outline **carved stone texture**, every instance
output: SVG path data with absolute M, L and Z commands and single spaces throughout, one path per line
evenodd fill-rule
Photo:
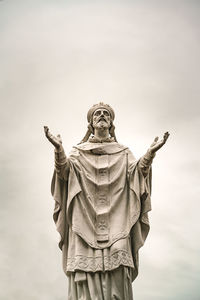
M 84 299 L 91 300 L 96 299 L 100 300 L 121 299 L 132 300 L 132 284 L 138 273 L 138 251 L 145 241 L 149 231 L 148 213 L 151 209 L 150 193 L 151 189 L 151 164 L 157 150 L 163 146 L 170 134 L 166 133 L 161 141 L 156 138 L 144 156 L 136 160 L 130 150 L 117 142 L 113 121 L 115 116 L 114 111 L 110 106 L 101 102 L 90 109 L 87 116 L 88 122 L 88 129 L 81 143 L 73 148 L 68 158 L 65 155 L 60 134 L 56 137 L 51 134 L 45 125 L 45 133 L 47 138 L 55 147 L 55 169 L 52 181 L 52 194 L 55 200 L 54 219 L 56 226 L 61 238 L 59 245 L 63 254 L 63 270 L 69 278 L 68 299 L 73 300 Z

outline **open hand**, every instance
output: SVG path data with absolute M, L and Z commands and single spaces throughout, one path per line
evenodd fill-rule
M 62 145 L 62 140 L 60 135 L 58 134 L 56 137 L 50 133 L 49 128 L 46 126 L 44 126 L 44 131 L 47 138 L 57 149 L 61 147 Z
M 159 138 L 157 137 L 155 138 L 153 143 L 151 145 L 149 149 L 149 151 L 153 154 L 163 146 L 166 142 L 169 136 L 169 133 L 167 132 L 165 132 L 163 137 L 159 142 Z

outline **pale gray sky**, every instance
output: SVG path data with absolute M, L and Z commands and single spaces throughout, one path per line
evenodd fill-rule
M 199 256 L 200 246 L 199 197 L 200 193 L 199 182 L 200 169 L 199 150 L 200 106 L 199 102 L 200 86 L 200 1 L 154 0 L 117 1 L 18 0 L 0 0 L 0 36 L 1 140 L 1 208 L 0 213 L 1 251 L 0 300 L 61 300 L 67 298 L 67 279 L 62 271 L 60 251 L 57 246 L 58 236 L 52 219 L 53 201 L 50 192 L 50 184 L 53 168 L 53 149 L 43 135 L 43 125 L 48 125 L 53 133 L 60 133 L 67 153 L 82 138 L 87 128 L 86 115 L 91 105 L 101 101 L 111 104 L 116 113 L 116 134 L 119 142 L 129 146 L 137 158 L 144 154 L 154 137 L 168 130 L 171 134 L 169 141 L 157 155 L 153 164 L 153 177 L 152 210 L 150 214 L 151 230 L 146 243 L 140 253 L 140 273 L 133 285 L 135 300 L 200 300 L 200 265 Z

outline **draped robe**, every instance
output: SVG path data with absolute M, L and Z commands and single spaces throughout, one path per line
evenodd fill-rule
M 138 273 L 138 253 L 139 249 L 144 243 L 149 231 L 148 213 L 151 209 L 150 195 L 151 191 L 151 168 L 144 176 L 140 164 L 140 160 L 136 160 L 128 148 L 115 142 L 107 143 L 93 143 L 87 142 L 74 147 L 66 163 L 56 168 L 52 181 L 52 194 L 55 200 L 54 219 L 60 238 L 59 246 L 63 254 L 63 267 L 65 274 L 71 276 L 71 280 L 76 282 L 83 281 L 88 279 L 89 274 L 113 272 L 120 268 L 126 268 L 131 282 L 135 279 Z

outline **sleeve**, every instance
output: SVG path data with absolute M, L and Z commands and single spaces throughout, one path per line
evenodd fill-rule
M 153 154 L 148 150 L 146 154 L 140 158 L 139 163 L 138 161 L 138 166 L 142 173 L 145 178 L 149 173 L 150 169 L 153 159 L 155 156 L 155 154 Z
M 134 269 L 132 269 L 132 281 L 134 281 L 138 274 L 139 262 L 139 250 L 144 244 L 149 232 L 150 227 L 149 223 L 148 214 L 151 210 L 151 196 L 150 198 L 151 192 L 151 164 L 153 159 L 152 155 L 148 155 L 151 153 L 146 154 L 137 161 L 136 159 L 134 162 L 134 158 L 130 152 L 129 157 L 129 177 L 128 175 L 129 181 L 129 186 L 131 191 L 129 195 L 129 199 L 132 199 L 137 206 L 139 203 L 139 216 L 137 220 L 131 229 L 130 234 L 130 238 L 131 244 L 132 254 L 134 265 Z
M 63 147 L 62 146 L 59 150 L 55 149 L 55 170 L 57 174 L 60 179 L 66 180 L 68 179 L 69 171 L 69 163 L 64 151 Z

